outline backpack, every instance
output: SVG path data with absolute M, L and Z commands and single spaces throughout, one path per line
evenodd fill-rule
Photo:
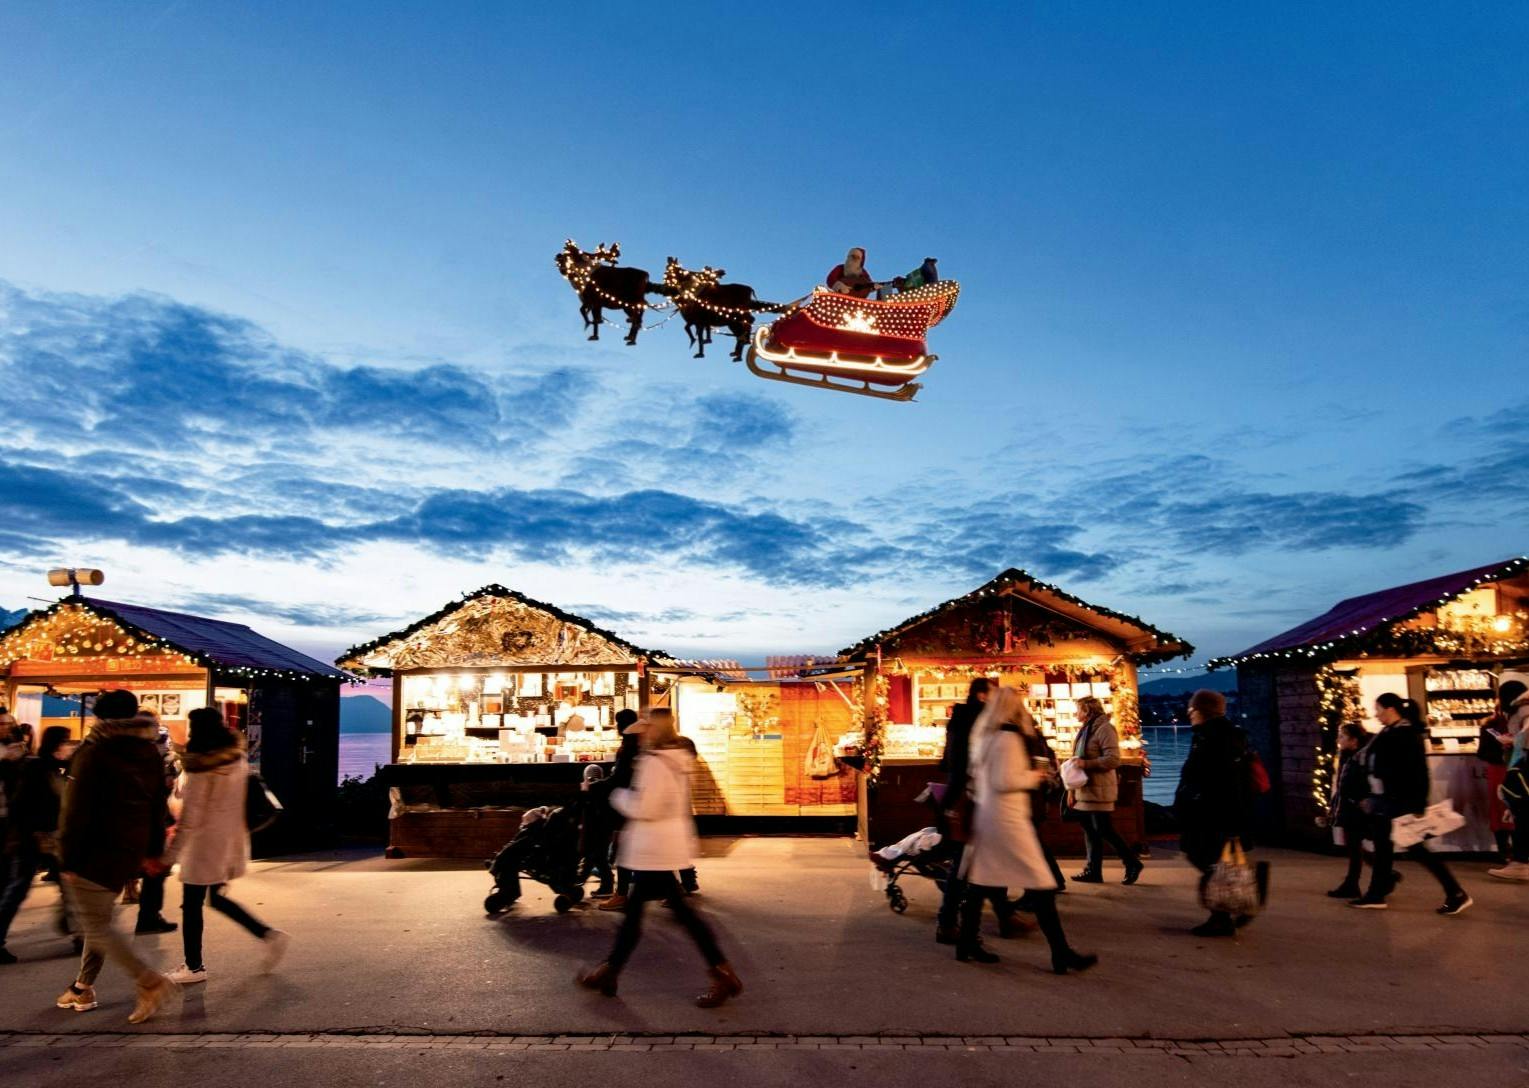
M 1244 757 L 1249 788 L 1254 795 L 1266 795 L 1272 790 L 1272 781 L 1267 769 L 1258 752 L 1249 746 Z

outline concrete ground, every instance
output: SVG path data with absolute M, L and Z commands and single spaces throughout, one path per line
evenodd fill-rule
M 210 915 L 206 950 L 212 979 L 139 1029 L 126 1026 L 131 987 L 108 965 L 100 984 L 101 1010 L 75 1015 L 51 1007 L 75 966 L 49 925 L 56 890 L 40 887 L 23 910 L 9 946 L 24 962 L 0 970 L 0 1079 L 41 1084 L 94 1072 L 210 1078 L 301 1076 L 324 1083 L 384 1083 L 391 1077 L 455 1084 L 535 1077 L 546 1084 L 629 1076 L 621 1063 L 641 1062 L 659 1076 L 690 1078 L 720 1071 L 744 1085 L 785 1083 L 806 1073 L 868 1083 L 958 1072 L 974 1084 L 1058 1076 L 1086 1083 L 1208 1083 L 1228 1077 L 1313 1084 L 1361 1072 L 1401 1084 L 1446 1085 L 1464 1074 L 1529 1080 L 1529 1017 L 1521 983 L 1529 888 L 1491 881 L 1478 861 L 1457 866 L 1478 905 L 1455 919 L 1432 913 L 1441 897 L 1425 873 L 1403 862 L 1407 878 L 1388 912 L 1356 912 L 1321 895 L 1337 878 L 1334 860 L 1276 851 L 1270 908 L 1234 942 L 1194 939 L 1194 875 L 1180 860 L 1153 858 L 1140 885 L 1075 887 L 1060 901 L 1072 943 L 1103 958 L 1086 976 L 1053 977 L 1039 936 L 990 943 L 1004 958 L 996 968 L 960 964 L 931 938 L 935 887 L 910 877 L 908 913 L 890 913 L 855 842 L 831 838 L 707 839 L 700 900 L 749 989 L 739 1001 L 709 1012 L 689 1003 L 704 977 L 695 953 L 658 908 L 614 1001 L 572 987 L 573 971 L 604 956 L 617 919 L 590 909 L 559 917 L 536 885 L 508 916 L 484 918 L 485 873 L 462 865 L 339 854 L 262 863 L 231 889 L 236 899 L 294 936 L 289 961 L 272 977 L 255 974 L 258 946 L 224 919 Z M 167 967 L 180 961 L 178 934 L 141 940 L 150 956 Z

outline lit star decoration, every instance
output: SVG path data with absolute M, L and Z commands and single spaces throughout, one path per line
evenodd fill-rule
M 827 329 L 868 332 L 873 331 L 850 323 L 858 319 L 874 321 L 874 331 L 877 335 L 923 342 L 928 330 L 945 318 L 955 306 L 960 290 L 959 282 L 952 280 L 944 280 L 897 294 L 885 299 L 865 299 L 816 288 L 804 311 L 809 320 Z
M 841 327 L 849 331 L 870 333 L 878 331 L 876 319 L 862 310 L 857 310 L 856 312 L 845 317 Z

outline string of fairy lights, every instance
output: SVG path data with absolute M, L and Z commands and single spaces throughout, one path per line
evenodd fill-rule
M 88 602 L 69 599 L 35 614 L 0 636 L 0 669 L 25 660 L 103 659 L 112 673 L 134 671 L 127 667 L 141 662 L 145 673 L 158 668 L 214 668 L 218 674 L 259 679 L 289 679 L 310 680 L 325 677 L 305 670 L 223 663 L 206 654 L 191 651 L 168 639 L 121 620 L 108 610 Z

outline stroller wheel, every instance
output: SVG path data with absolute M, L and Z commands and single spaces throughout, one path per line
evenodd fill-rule
M 889 906 L 892 911 L 899 914 L 904 913 L 908 906 L 908 900 L 901 888 L 894 885 L 888 889 Z
M 583 886 L 576 886 L 570 890 L 568 894 L 573 904 L 582 903 L 587 895 Z
M 571 909 L 575 902 L 569 895 L 563 894 L 558 894 L 553 900 L 554 909 L 560 914 L 566 913 Z
M 496 890 L 488 895 L 484 901 L 484 907 L 485 913 L 492 915 L 500 913 L 507 909 L 512 900 L 502 892 Z

